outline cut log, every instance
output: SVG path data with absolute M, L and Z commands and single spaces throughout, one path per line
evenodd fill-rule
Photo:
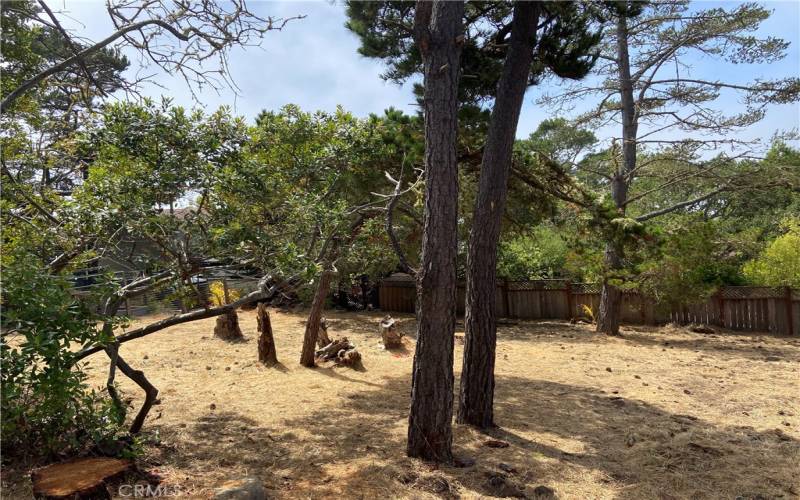
M 347 351 L 355 348 L 346 337 L 342 337 L 331 342 L 323 348 L 319 349 L 315 352 L 315 358 L 322 360 L 333 360 L 337 358 L 340 351 Z
M 357 350 L 353 349 L 346 351 L 342 351 L 343 354 L 337 359 L 337 364 L 344 366 L 352 367 L 356 367 L 360 365 L 361 361 L 361 355 Z
M 258 341 L 258 358 L 260 362 L 267 366 L 273 366 L 278 363 L 275 344 L 271 324 L 269 313 L 266 304 L 259 303 L 257 307 L 257 323 L 260 334 Z
M 238 320 L 238 316 L 235 310 L 234 310 L 217 317 L 216 324 L 214 330 L 214 336 L 227 341 L 236 341 L 243 340 L 243 335 L 240 328 Z
M 355 368 L 361 366 L 361 356 L 354 346 L 346 337 L 342 337 L 331 342 L 326 346 L 316 351 L 315 354 L 316 359 L 320 361 L 334 361 L 336 365 L 352 367 Z
M 386 316 L 380 323 L 382 340 L 384 345 L 387 349 L 401 347 L 402 345 L 402 333 L 396 330 L 396 321 L 390 316 Z
M 106 457 L 92 457 L 90 458 L 81 458 L 47 466 L 33 471 L 31 475 L 34 497 L 44 499 L 111 499 L 105 483 L 127 471 L 132 467 L 132 461 Z

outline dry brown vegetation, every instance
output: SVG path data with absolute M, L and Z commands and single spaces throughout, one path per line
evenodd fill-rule
M 272 320 L 280 365 L 269 369 L 257 363 L 255 312 L 239 312 L 245 342 L 227 343 L 213 337 L 214 319 L 183 325 L 124 345 L 125 358 L 145 371 L 162 393 L 145 425 L 147 444 L 139 466 L 166 485 L 178 485 L 189 496 L 202 497 L 226 479 L 257 475 L 277 498 L 377 498 L 474 497 L 521 493 L 532 497 L 539 484 L 554 489 L 558 498 L 798 498 L 800 488 L 800 340 L 729 333 L 702 336 L 679 328 L 628 327 L 622 339 L 595 335 L 589 326 L 554 322 L 521 322 L 500 326 L 497 360 L 496 420 L 500 427 L 485 434 L 464 426 L 455 426 L 455 453 L 476 462 L 466 467 L 435 466 L 404 457 L 414 337 L 414 317 L 400 317 L 399 327 L 407 336 L 401 349 L 389 352 L 382 348 L 378 314 L 329 314 L 330 336 L 347 336 L 362 352 L 364 369 L 321 367 L 309 370 L 298 365 L 304 327 L 303 313 L 273 312 Z M 102 386 L 107 362 L 101 354 L 89 359 L 92 383 Z M 26 497 L 22 481 L 13 481 L 7 498 Z M 140 393 L 125 380 L 121 390 L 138 405 Z M 456 382 L 460 371 L 461 345 L 457 343 Z M 508 442 L 504 448 L 486 446 L 488 440 Z

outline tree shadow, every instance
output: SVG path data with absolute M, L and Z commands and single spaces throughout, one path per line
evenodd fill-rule
M 291 444 L 294 436 L 281 430 L 262 427 L 253 419 L 233 411 L 211 411 L 195 421 L 183 424 L 179 427 L 154 425 L 146 435 L 160 437 L 155 443 L 151 443 L 150 452 L 145 459 L 145 465 L 158 471 L 165 462 L 179 469 L 201 470 L 212 478 L 211 483 L 220 483 L 228 479 L 237 479 L 250 475 L 256 476 L 263 481 L 266 488 L 278 490 L 284 486 L 283 478 L 275 472 L 285 458 L 292 455 Z M 178 482 L 183 495 L 207 495 L 208 491 L 199 485 L 209 485 L 209 477 L 203 477 L 197 482 L 189 476 Z
M 689 415 L 673 414 L 649 403 L 610 396 L 590 388 L 512 377 L 498 377 L 495 413 L 499 428 L 482 433 L 467 426 L 455 425 L 455 454 L 475 458 L 476 465 L 464 468 L 429 465 L 405 457 L 404 450 L 410 385 L 407 379 L 389 378 L 379 389 L 354 393 L 338 406 L 285 422 L 289 428 L 313 428 L 313 435 L 303 441 L 318 450 L 314 458 L 328 464 L 348 464 L 348 474 L 336 478 L 336 488 L 342 491 L 363 491 L 364 481 L 380 491 L 423 491 L 446 497 L 463 487 L 487 496 L 498 496 L 498 486 L 487 479 L 500 475 L 529 494 L 541 483 L 557 482 L 567 469 L 572 474 L 593 474 L 623 499 L 654 498 L 667 494 L 676 499 L 719 495 L 731 498 L 741 495 L 791 496 L 800 450 L 800 442 L 779 430 L 758 431 L 750 427 L 720 426 Z M 488 436 L 508 442 L 508 448 L 494 449 L 483 445 Z M 310 485 L 318 493 L 335 493 L 319 482 Z M 309 459 L 296 453 L 287 459 L 298 465 Z M 518 471 L 510 474 L 497 469 L 500 461 Z M 447 486 L 439 488 L 431 475 L 444 479 Z

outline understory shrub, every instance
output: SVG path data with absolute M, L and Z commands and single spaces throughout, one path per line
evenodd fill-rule
M 108 397 L 89 389 L 83 369 L 75 363 L 75 354 L 79 348 L 103 342 L 102 333 L 96 326 L 99 318 L 82 302 L 71 295 L 68 282 L 61 277 L 43 274 L 30 256 L 23 255 L 4 259 L 3 273 L 2 320 L 3 333 L 0 349 L 2 365 L 1 387 L 2 395 L 2 451 L 4 460 L 13 457 L 42 458 L 79 452 L 93 445 L 100 445 L 115 438 L 120 428 L 122 417 L 114 411 Z

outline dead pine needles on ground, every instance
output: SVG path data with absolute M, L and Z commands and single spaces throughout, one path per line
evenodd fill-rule
M 256 311 L 239 311 L 244 342 L 230 344 L 213 336 L 213 318 L 169 329 L 142 341 L 125 344 L 127 357 L 138 362 L 162 393 L 146 424 L 145 449 L 140 468 L 157 476 L 164 485 L 177 485 L 189 496 L 208 491 L 226 480 L 246 475 L 257 475 L 275 498 L 373 497 L 378 498 L 472 498 L 518 494 L 534 497 L 537 487 L 551 488 L 558 498 L 796 498 L 800 493 L 800 339 L 731 333 L 700 334 L 676 327 L 627 327 L 621 339 L 597 335 L 587 326 L 554 321 L 518 322 L 501 326 L 498 333 L 496 414 L 499 427 L 485 434 L 466 426 L 455 425 L 455 454 L 469 459 L 466 467 L 434 466 L 404 457 L 415 324 L 412 316 L 401 316 L 395 328 L 404 334 L 400 348 L 384 349 L 377 313 L 336 313 L 326 316 L 331 335 L 348 337 L 364 356 L 361 370 L 323 364 L 311 370 L 298 365 L 305 319 L 303 312 L 270 311 L 280 363 L 269 369 L 258 361 Z M 29 496 L 25 478 L 3 473 L 8 499 Z M 101 388 L 105 379 L 106 361 L 99 356 L 89 359 L 90 383 Z M 123 379 L 120 390 L 138 404 L 136 389 Z M 456 341 L 456 359 L 460 359 L 462 345 Z M 490 441 L 502 442 L 501 447 L 486 445 Z

